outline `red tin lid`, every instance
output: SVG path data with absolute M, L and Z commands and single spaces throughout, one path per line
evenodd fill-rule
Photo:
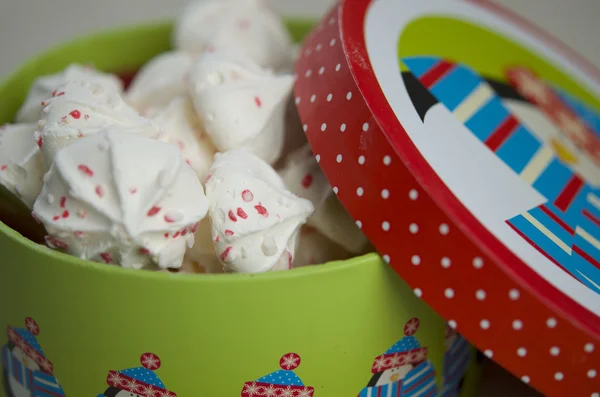
M 487 355 L 548 396 L 600 396 L 600 150 L 600 73 L 558 42 L 503 9 L 485 2 L 434 0 L 343 0 L 305 40 L 297 66 L 296 103 L 314 154 L 343 204 L 386 260 L 416 292 L 458 330 Z

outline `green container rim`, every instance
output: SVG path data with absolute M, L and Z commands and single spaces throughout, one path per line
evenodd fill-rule
M 320 276 L 329 272 L 339 272 L 348 271 L 363 265 L 371 265 L 375 261 L 381 260 L 377 254 L 372 253 L 342 261 L 338 261 L 295 269 L 291 271 L 271 272 L 259 274 L 181 274 L 164 272 L 142 271 L 103 264 L 82 259 L 57 251 L 36 243 L 30 240 L 0 221 L 0 234 L 22 248 L 30 250 L 39 254 L 40 262 L 47 258 L 60 262 L 62 266 L 67 266 L 99 272 L 109 273 L 116 276 L 133 277 L 146 279 L 163 280 L 167 279 L 180 282 L 189 282 L 198 284 L 219 282 L 224 283 L 248 282 L 248 280 L 266 281 L 288 279 L 301 279 Z M 129 35 L 146 33 L 152 37 L 169 35 L 172 28 L 172 21 L 161 21 L 117 28 L 93 33 L 58 45 L 38 55 L 31 58 L 10 74 L 0 84 L 0 92 L 5 91 L 11 84 L 22 79 L 24 75 L 30 75 L 29 71 L 36 70 L 48 57 L 57 58 L 66 53 L 72 53 L 83 47 L 92 46 L 95 41 L 107 41 L 118 40 Z M 311 19 L 287 19 L 287 24 L 293 38 L 298 42 L 309 32 L 315 21 Z M 129 70 L 142 65 L 130 65 Z M 125 72 L 128 66 L 121 65 Z

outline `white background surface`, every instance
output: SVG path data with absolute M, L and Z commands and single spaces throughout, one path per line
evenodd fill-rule
M 69 39 L 75 36 L 125 24 L 174 17 L 186 0 L 0 0 L 0 78 L 11 71 L 29 57 L 55 44 Z M 569 45 L 575 48 L 596 65 L 600 67 L 600 25 L 596 22 L 600 13 L 600 0 L 493 0 L 520 14 L 561 39 Z M 489 365 L 485 371 L 484 384 L 480 392 L 480 397 L 522 397 L 536 395 L 520 382 L 493 365 Z M 332 0 L 271 0 L 273 6 L 286 14 L 305 16 L 318 16 L 330 7 Z

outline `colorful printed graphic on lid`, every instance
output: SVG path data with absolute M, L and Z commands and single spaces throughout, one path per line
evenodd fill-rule
M 103 394 L 99 394 L 98 397 L 125 397 L 133 395 L 137 395 L 143 397 L 177 397 L 176 393 L 168 390 L 155 372 L 161 367 L 161 361 L 159 357 L 152 353 L 145 353 L 140 357 L 141 367 L 131 368 L 119 371 L 109 371 L 107 378 L 108 387 Z
M 404 328 L 404 337 L 391 347 L 383 354 L 375 358 L 371 371 L 373 375 L 365 388 L 359 393 L 358 397 L 375 397 L 382 396 L 405 397 L 429 397 L 436 396 L 438 391 L 435 376 L 435 371 L 433 365 L 427 358 L 428 348 L 421 346 L 414 335 L 418 330 L 420 322 L 418 318 L 413 318 L 407 322 Z
M 7 327 L 8 344 L 2 347 L 2 361 L 4 370 L 3 379 L 5 393 L 9 397 L 64 397 L 64 393 L 59 383 L 52 373 L 54 369 L 52 363 L 45 355 L 37 339 L 40 333 L 40 328 L 34 320 L 28 317 L 25 322 L 27 328 L 19 328 Z

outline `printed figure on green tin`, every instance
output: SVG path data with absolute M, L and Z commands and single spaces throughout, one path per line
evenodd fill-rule
M 435 375 L 435 370 L 432 364 L 427 358 L 428 347 L 421 347 L 415 336 L 420 324 L 419 318 L 413 318 L 407 322 L 404 328 L 404 337 L 383 354 L 375 358 L 371 371 L 373 375 L 367 385 L 357 397 L 377 397 L 382 396 L 405 397 L 430 397 L 437 396 L 438 390 Z
M 19 328 L 7 327 L 8 343 L 2 348 L 3 376 L 4 389 L 7 397 L 65 397 L 64 393 L 53 373 L 53 364 L 45 355 L 36 337 L 40 334 L 40 326 L 30 317 L 25 320 L 26 328 Z
M 295 353 L 287 353 L 281 357 L 279 364 L 281 369 L 253 381 L 246 382 L 243 387 L 241 393 L 241 397 L 274 397 L 279 396 L 302 397 L 314 397 L 314 388 L 305 385 L 294 371 L 301 364 L 301 359 L 299 355 Z
M 176 393 L 168 390 L 154 371 L 160 368 L 161 364 L 160 358 L 156 355 L 152 353 L 146 353 L 141 356 L 140 360 L 142 367 L 131 368 L 119 371 L 109 371 L 107 378 L 107 383 L 109 386 L 104 392 L 96 397 L 177 397 Z

